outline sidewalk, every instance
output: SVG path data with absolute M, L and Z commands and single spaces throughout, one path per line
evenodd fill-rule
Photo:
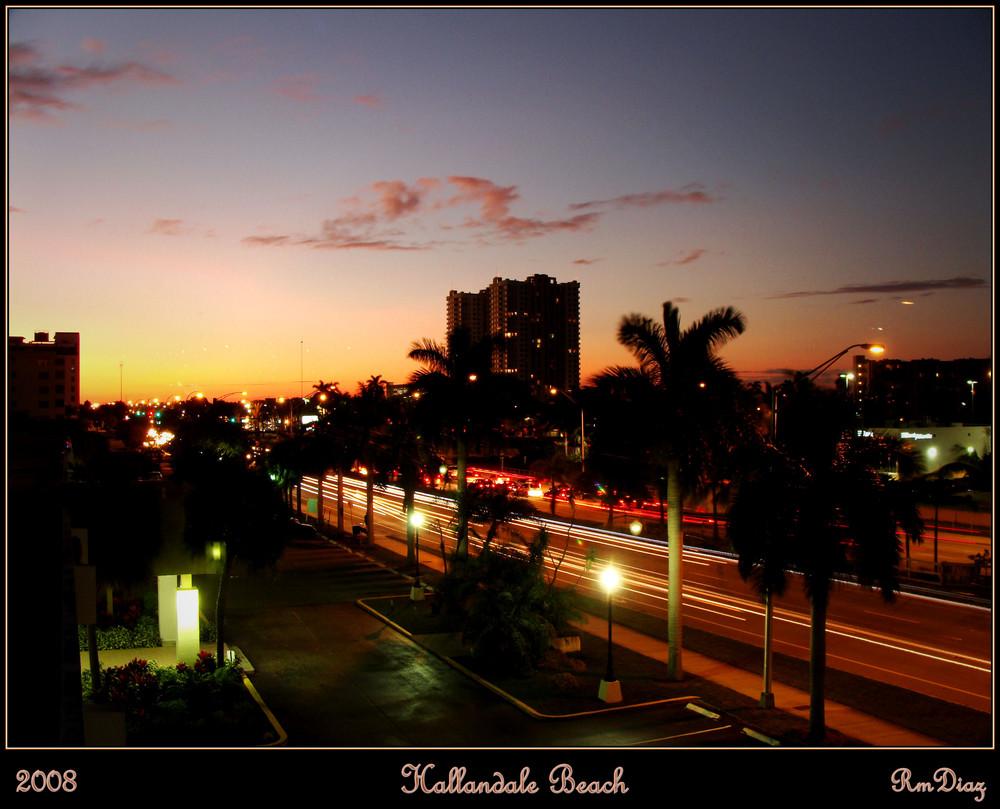
M 879 747 L 923 747 L 946 746 L 942 742 L 911 730 L 894 725 L 849 707 L 827 700 L 825 710 L 826 726 L 864 744 Z M 762 686 L 760 675 L 737 668 L 685 649 L 684 654 L 684 672 L 713 682 L 754 699 L 759 699 Z M 664 663 L 668 660 L 668 647 L 666 642 L 615 623 L 613 631 L 615 644 Z M 775 709 L 809 720 L 809 693 L 772 681 Z M 405 560 L 406 547 L 404 542 L 382 535 L 375 535 L 376 546 Z M 584 620 L 576 625 L 583 631 L 602 637 L 607 636 L 607 622 L 586 614 Z M 440 558 L 431 554 L 421 554 L 421 566 L 442 572 L 443 566 Z M 363 546 L 355 551 L 364 555 L 367 549 Z

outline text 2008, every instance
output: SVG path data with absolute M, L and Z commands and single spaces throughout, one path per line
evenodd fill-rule
M 38 792 L 56 792 L 60 791 L 67 792 L 74 792 L 77 787 L 77 773 L 73 770 L 66 770 L 62 772 L 55 770 L 47 772 L 39 770 L 32 772 L 25 770 L 18 770 L 17 776 L 18 785 L 16 791 L 21 792 L 33 791 Z

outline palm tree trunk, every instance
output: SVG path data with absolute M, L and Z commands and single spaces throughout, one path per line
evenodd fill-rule
M 669 653 L 667 679 L 671 681 L 683 680 L 681 611 L 683 574 L 682 569 L 683 541 L 682 504 L 679 461 L 671 459 L 667 465 L 668 579 L 668 647 Z
M 366 527 L 367 545 L 371 548 L 374 544 L 374 516 L 373 512 L 374 474 L 374 469 L 368 464 L 368 474 L 366 480 Z
M 713 540 L 717 548 L 719 540 L 718 515 L 717 488 L 713 484 L 711 492 L 713 521 Z
M 405 515 L 406 529 L 407 564 L 412 565 L 416 564 L 415 543 L 415 529 L 411 522 L 410 518 L 413 513 L 414 508 L 415 494 L 414 488 L 407 477 L 403 492 L 403 510 Z
M 812 594 L 811 603 L 810 651 L 810 711 L 808 740 L 815 743 L 823 741 L 826 735 L 825 714 L 826 634 L 825 635 L 828 595 L 828 584 Z
M 337 467 L 337 482 L 338 486 L 337 501 L 337 525 L 338 533 L 343 534 L 344 530 L 344 506 L 343 483 L 343 467 Z
M 317 484 L 317 527 L 321 532 L 323 525 L 323 512 L 324 490 L 324 485 L 325 471 L 320 471 Z
M 224 642 L 224 624 L 232 559 L 226 548 L 223 548 L 223 562 L 218 591 L 215 617 L 217 630 L 216 651 L 216 663 L 220 665 L 225 661 Z
M 468 557 L 468 517 L 466 511 L 467 473 L 467 450 L 464 431 L 460 429 L 456 444 L 456 464 L 457 468 L 456 477 L 457 500 L 458 506 L 456 531 L 457 535 L 456 557 Z

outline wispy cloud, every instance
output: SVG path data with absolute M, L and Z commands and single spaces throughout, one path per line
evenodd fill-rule
M 161 235 L 174 236 L 181 235 L 184 231 L 183 221 L 179 219 L 157 219 L 147 232 Z
M 286 76 L 272 83 L 271 89 L 279 95 L 299 102 L 318 103 L 324 100 L 317 90 L 317 85 L 321 78 L 313 73 L 294 76 Z
M 688 250 L 678 259 L 661 262 L 657 265 L 662 267 L 673 266 L 682 266 L 696 261 L 709 251 L 703 248 Z
M 26 122 L 52 124 L 61 121 L 58 114 L 84 108 L 79 103 L 68 100 L 69 96 L 99 87 L 120 84 L 161 85 L 181 84 L 175 77 L 140 63 L 132 61 L 103 67 L 94 65 L 83 67 L 63 63 L 55 67 L 43 66 L 41 56 L 30 44 L 13 44 L 8 52 L 9 65 L 8 84 L 10 118 Z
M 848 285 L 829 290 L 799 291 L 770 296 L 769 299 L 782 299 L 845 294 L 884 295 L 894 295 L 906 293 L 920 292 L 929 294 L 939 291 L 970 289 L 982 289 L 987 287 L 986 282 L 981 279 L 966 277 L 955 277 L 947 279 L 874 283 L 870 284 Z M 863 302 L 870 302 L 869 298 Z
M 164 218 L 155 220 L 147 232 L 149 234 L 177 237 L 178 236 L 192 235 L 201 236 L 212 236 L 211 232 L 203 227 L 194 223 L 188 222 L 182 219 L 171 219 Z
M 689 184 L 678 190 L 663 190 L 655 192 L 646 192 L 624 195 L 605 200 L 574 203 L 569 206 L 571 210 L 578 210 L 595 207 L 613 207 L 617 208 L 638 207 L 648 207 L 666 204 L 705 204 L 719 202 L 722 198 L 708 194 L 700 184 Z
M 356 96 L 350 99 L 351 102 L 372 108 L 376 108 L 383 105 L 385 100 L 380 97 L 370 94 Z
M 971 113 L 981 109 L 986 109 L 986 104 L 979 101 L 972 100 L 946 105 L 937 105 L 903 111 L 888 115 L 879 122 L 879 134 L 889 136 L 929 121 L 957 118 Z
M 479 244 L 534 238 L 552 233 L 585 231 L 593 227 L 601 214 L 595 213 L 577 214 L 569 217 L 531 218 L 513 215 L 512 206 L 522 198 L 516 186 L 503 186 L 485 178 L 463 175 L 451 175 L 444 179 L 422 178 L 413 183 L 396 180 L 376 182 L 344 202 L 346 209 L 342 215 L 323 221 L 319 234 L 313 236 L 269 234 L 246 237 L 243 242 L 250 245 L 295 245 L 329 249 L 362 248 L 385 250 L 406 250 L 427 249 L 435 244 L 416 238 L 418 232 L 423 239 L 430 228 L 449 234 L 453 241 L 456 233 L 466 233 Z M 448 219 L 453 212 L 458 219 Z
M 323 76 L 310 73 L 283 77 L 269 84 L 270 91 L 284 98 L 305 104 L 316 105 L 335 103 L 350 103 L 374 109 L 383 106 L 385 100 L 375 94 L 363 94 L 351 97 L 345 96 L 331 96 L 324 93 L 322 89 Z

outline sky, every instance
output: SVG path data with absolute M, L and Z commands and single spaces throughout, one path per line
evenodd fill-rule
M 621 316 L 635 312 L 661 319 L 664 300 L 677 304 L 684 328 L 716 308 L 734 306 L 746 317 L 747 330 L 722 348 L 721 356 L 745 379 L 781 379 L 787 370 L 810 370 L 854 343 L 882 343 L 894 359 L 990 357 L 992 344 L 993 9 L 810 9 L 338 9 L 8 8 L 7 335 L 81 333 L 81 400 L 145 399 L 248 391 L 251 397 L 307 394 L 322 379 L 350 392 L 373 375 L 399 383 L 420 367 L 406 356 L 414 340 L 443 340 L 448 291 L 480 291 L 496 277 L 523 279 L 537 273 L 581 283 L 581 375 L 632 360 L 615 338 Z

